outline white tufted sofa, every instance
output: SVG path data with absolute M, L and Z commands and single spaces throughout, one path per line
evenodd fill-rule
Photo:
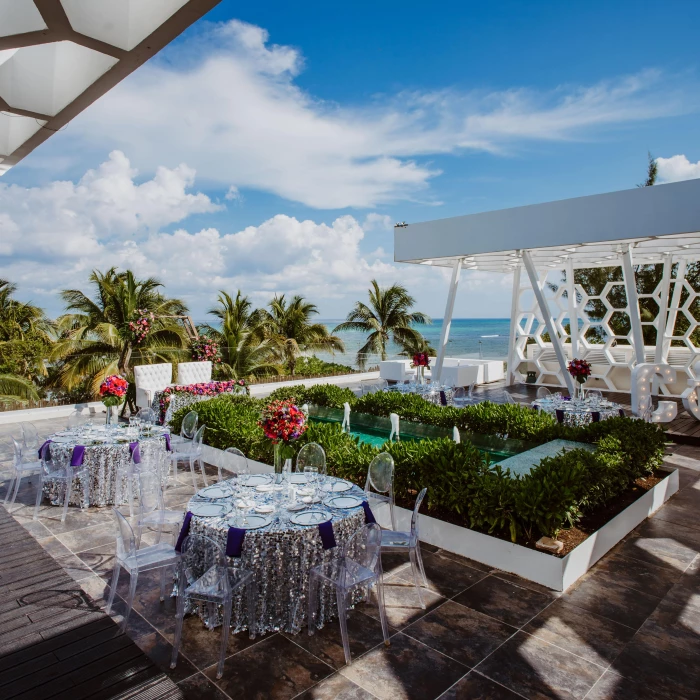
M 170 385 L 172 381 L 172 363 L 162 363 L 160 364 L 142 365 L 134 367 L 134 374 L 136 389 L 136 405 L 140 408 L 150 408 L 156 391 L 162 391 Z
M 199 362 L 186 362 L 178 364 L 177 377 L 177 384 L 182 385 L 186 385 L 209 382 L 211 381 L 212 371 L 212 363 L 209 361 L 203 361 Z

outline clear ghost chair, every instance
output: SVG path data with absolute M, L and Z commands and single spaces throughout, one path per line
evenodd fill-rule
M 125 499 L 124 486 L 126 486 L 126 499 L 128 500 L 129 512 L 130 517 L 134 518 L 134 510 L 133 506 L 134 498 L 134 481 L 142 471 L 147 471 L 151 469 L 151 464 L 143 454 L 141 457 L 142 462 L 136 463 L 134 460 L 134 454 L 132 453 L 129 460 L 125 462 L 118 462 L 116 470 L 115 501 L 118 506 L 123 504 Z
M 139 485 L 139 512 L 137 518 L 137 547 L 140 546 L 143 528 L 157 530 L 156 543 L 160 543 L 160 538 L 164 529 L 170 529 L 174 546 L 182 519 L 182 511 L 167 510 L 165 506 L 160 477 L 156 471 L 144 471 L 138 473 Z
M 542 399 L 547 398 L 551 396 L 551 392 L 546 387 L 542 386 L 541 386 L 537 389 L 536 398 L 538 399 Z
M 22 422 L 20 425 L 23 443 L 25 448 L 31 452 L 34 451 L 38 451 L 40 444 L 39 434 L 37 428 L 31 422 Z
M 392 528 L 396 529 L 396 525 L 393 482 L 394 482 L 394 461 L 391 455 L 385 452 L 376 456 L 369 465 L 368 472 L 364 489 L 367 497 L 368 502 L 375 501 L 389 504 Z
M 362 395 L 380 392 L 381 391 L 386 391 L 388 388 L 388 382 L 383 379 L 369 379 L 367 380 L 363 380 L 360 382 L 361 394 Z
M 427 583 L 420 548 L 418 521 L 418 511 L 428 489 L 424 487 L 417 496 L 411 520 L 411 528 L 409 532 L 382 530 L 381 545 L 382 551 L 408 551 L 415 585 L 421 606 L 425 609 L 425 605 L 421 592 L 421 581 L 427 588 Z
M 586 396 L 592 403 L 596 404 L 600 403 L 603 399 L 603 395 L 601 391 L 597 389 L 590 389 L 586 391 Z
M 382 531 L 376 523 L 366 525 L 349 539 L 342 548 L 340 560 L 334 560 L 312 568 L 309 573 L 308 624 L 308 634 L 313 635 L 315 628 L 315 618 L 318 607 L 318 595 L 320 584 L 331 584 L 335 589 L 339 620 L 346 664 L 352 663 L 347 627 L 348 597 L 352 590 L 359 587 L 368 591 L 371 586 L 376 585 L 377 597 L 382 630 L 385 645 L 390 646 L 383 593 L 381 561 L 381 549 Z
M 452 404 L 456 407 L 464 407 L 470 404 L 470 401 L 467 390 L 463 387 L 457 387 L 452 396 Z
M 142 408 L 138 411 L 137 415 L 145 425 L 153 425 L 156 421 L 156 415 L 155 411 L 151 408 Z
M 296 459 L 296 472 L 303 473 L 305 467 L 315 467 L 319 475 L 326 476 L 326 457 L 325 452 L 319 444 L 315 443 L 308 443 L 300 449 Z
M 517 402 L 511 394 L 507 392 L 504 392 L 504 403 L 509 404 L 517 404 Z
M 121 568 L 125 569 L 130 577 L 130 588 L 127 603 L 127 607 L 121 626 L 123 632 L 126 628 L 133 604 L 139 574 L 147 571 L 160 569 L 160 600 L 164 602 L 165 596 L 166 569 L 177 564 L 181 556 L 171 544 L 160 543 L 142 548 L 137 547 L 135 534 L 131 526 L 124 516 L 114 507 L 112 511 L 115 519 L 116 552 L 106 613 L 110 612 L 114 600 Z
M 225 464 L 218 466 L 219 474 L 219 481 L 222 481 L 222 469 L 231 473 L 235 476 L 248 475 L 250 471 L 247 459 L 243 452 L 237 448 L 233 447 L 230 447 L 223 451 L 227 455 L 225 459 Z
M 67 423 L 67 429 L 73 429 L 77 428 L 81 426 L 86 422 L 87 418 L 83 415 L 81 411 L 76 410 L 71 413 L 68 418 Z
M 4 504 L 7 508 L 11 507 L 14 503 L 18 493 L 21 480 L 24 476 L 36 474 L 41 472 L 42 466 L 40 460 L 35 460 L 36 452 L 33 448 L 29 450 L 25 447 L 23 441 L 21 442 L 11 436 L 14 450 L 14 458 L 11 466 L 12 472 L 7 488 Z
M 217 622 L 217 606 L 222 605 L 222 640 L 216 677 L 221 679 L 230 629 L 231 612 L 233 593 L 240 589 L 246 588 L 249 638 L 255 639 L 257 591 L 252 572 L 238 566 L 229 566 L 223 550 L 219 544 L 206 536 L 198 535 L 189 535 L 182 544 L 179 572 L 175 638 L 174 639 L 170 668 L 175 668 L 182 634 L 183 620 L 188 600 L 208 604 L 208 627 L 213 628 Z
M 195 462 L 199 463 L 200 468 L 205 487 L 208 485 L 202 458 L 202 445 L 203 437 L 206 426 L 202 425 L 195 433 L 190 443 L 183 442 L 179 442 L 174 445 L 170 456 L 172 461 L 175 481 L 177 481 L 177 463 L 180 461 L 189 461 L 192 478 L 195 491 L 198 491 L 197 479 L 195 469 Z
M 195 411 L 189 411 L 183 419 L 179 436 L 172 435 L 170 440 L 174 443 L 190 442 L 193 438 L 197 431 L 198 415 Z
M 46 483 L 62 484 L 64 489 L 64 499 L 61 518 L 61 522 L 65 521 L 69 504 L 73 491 L 75 478 L 79 478 L 83 493 L 83 502 L 87 507 L 88 499 L 89 472 L 86 465 L 73 467 L 70 464 L 73 452 L 43 449 L 41 460 L 41 478 L 38 486 L 33 518 L 37 521 L 43 494 L 43 488 Z

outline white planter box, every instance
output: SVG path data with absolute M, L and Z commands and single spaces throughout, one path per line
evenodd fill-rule
M 558 591 L 564 591 L 583 575 L 603 556 L 637 526 L 664 504 L 679 489 L 678 470 L 669 471 L 669 475 L 565 556 L 561 558 L 515 544 L 425 515 L 419 515 L 420 540 L 448 551 L 464 556 L 500 570 L 512 573 Z M 411 511 L 396 507 L 397 528 L 406 531 L 410 529 Z M 384 527 L 390 527 L 388 507 L 379 507 L 375 514 L 380 525 Z
M 6 424 L 17 423 L 25 421 L 34 421 L 50 419 L 64 416 L 68 416 L 75 411 L 79 410 L 85 413 L 96 414 L 106 414 L 105 407 L 100 401 L 74 404 L 70 404 L 37 408 L 23 409 L 0 412 L 0 424 Z
M 203 445 L 203 451 L 202 455 L 205 462 L 215 466 L 226 466 L 227 462 L 227 456 L 224 451 L 207 445 Z M 273 466 L 248 459 L 248 465 L 251 473 L 272 473 L 274 470 Z

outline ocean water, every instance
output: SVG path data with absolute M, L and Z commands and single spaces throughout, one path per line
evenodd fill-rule
M 451 357 L 493 359 L 506 359 L 507 355 L 510 326 L 510 319 L 452 319 L 446 356 Z M 319 357 L 326 360 L 354 366 L 357 352 L 366 341 L 366 335 L 360 332 L 337 333 L 345 343 L 346 353 L 337 353 L 333 356 L 328 353 L 314 353 Z M 416 327 L 434 348 L 438 347 L 442 328 L 442 319 L 434 319 L 432 324 Z M 343 319 L 322 319 L 322 323 L 326 324 L 331 332 Z M 398 356 L 401 349 L 391 344 L 389 348 L 390 359 Z M 380 359 L 373 357 L 368 360 L 368 364 L 372 365 Z

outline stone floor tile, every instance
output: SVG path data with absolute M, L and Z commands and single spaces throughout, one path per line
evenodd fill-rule
M 443 549 L 438 549 L 438 553 L 442 556 L 449 558 L 473 569 L 486 573 L 490 573 L 494 571 L 494 568 L 482 563 Z
M 531 700 L 541 700 L 552 698 L 559 700 L 581 700 L 606 669 L 522 632 L 518 632 L 515 636 L 508 640 L 484 661 L 477 666 L 476 670 L 494 681 Z
M 90 567 L 92 571 L 101 576 L 110 578 L 113 570 L 115 551 L 115 543 L 111 543 L 85 551 L 79 551 L 76 555 Z
M 518 700 L 523 698 L 512 691 L 477 673 L 472 671 L 454 685 L 439 698 L 439 700 Z
M 663 682 L 659 684 L 649 683 L 645 680 L 626 678 L 608 669 L 596 683 L 586 697 L 586 700 L 700 700 L 700 692 L 691 691 L 689 694 L 677 695 L 678 689 L 672 684 L 668 685 Z
M 103 523 L 98 525 L 84 528 L 68 532 L 57 534 L 56 538 L 69 549 L 75 553 L 91 549 L 100 546 L 110 544 L 114 545 L 115 539 L 114 525 L 111 523 Z
M 681 576 L 665 597 L 665 602 L 673 603 L 684 607 L 688 610 L 693 610 L 696 614 L 700 616 L 700 553 Z
M 179 682 L 177 686 L 182 696 L 179 700 L 230 700 L 228 696 L 202 673 L 197 673 Z
M 216 681 L 216 666 L 213 665 L 205 670 L 205 675 L 226 693 L 234 698 L 256 698 L 274 700 L 284 700 L 297 696 L 333 673 L 331 667 L 321 661 L 282 635 L 275 634 L 241 652 L 230 657 L 225 661 L 223 677 Z
M 152 633 L 135 639 L 134 640 L 138 647 L 165 673 L 176 683 L 189 677 L 198 672 L 196 668 L 183 654 L 181 649 L 178 655 L 176 668 L 171 670 L 170 665 L 172 654 L 172 646 L 170 642 L 157 632 Z
M 309 635 L 306 627 L 298 634 L 294 635 L 283 633 L 286 637 L 337 670 L 346 665 L 339 623 L 336 620 L 326 624 L 322 629 L 315 631 L 313 635 Z M 351 654 L 353 660 L 375 647 L 384 644 L 380 621 L 355 611 L 350 611 L 347 622 Z M 397 630 L 390 628 L 389 634 L 394 634 Z
M 540 593 L 503 579 L 491 574 L 454 598 L 456 602 L 485 614 L 515 627 L 521 627 L 550 604 L 555 597 L 554 593 Z
M 614 660 L 634 635 L 636 630 L 577 607 L 564 600 L 558 600 L 529 622 L 522 630 L 592 662 L 605 666 Z
M 461 664 L 425 646 L 419 642 L 403 634 L 399 633 L 391 638 L 391 646 L 387 648 L 383 645 L 372 650 L 352 664 L 341 669 L 340 673 L 382 700 L 414 700 L 438 697 L 466 673 L 466 668 Z
M 360 687 L 342 675 L 336 673 L 330 676 L 297 697 L 296 700 L 375 700 L 376 697 L 366 690 Z
M 635 530 L 624 542 L 617 552 L 625 557 L 644 561 L 658 566 L 669 567 L 681 573 L 691 564 L 698 552 L 696 547 L 685 544 L 671 535 L 667 537 L 651 536 L 642 536 L 639 530 Z
M 403 633 L 469 667 L 475 666 L 517 631 L 517 629 L 474 610 L 465 607 L 453 601 L 449 601 L 403 630 Z
M 38 542 L 52 557 L 57 558 L 71 556 L 73 553 L 54 536 L 51 536 L 39 539 Z

